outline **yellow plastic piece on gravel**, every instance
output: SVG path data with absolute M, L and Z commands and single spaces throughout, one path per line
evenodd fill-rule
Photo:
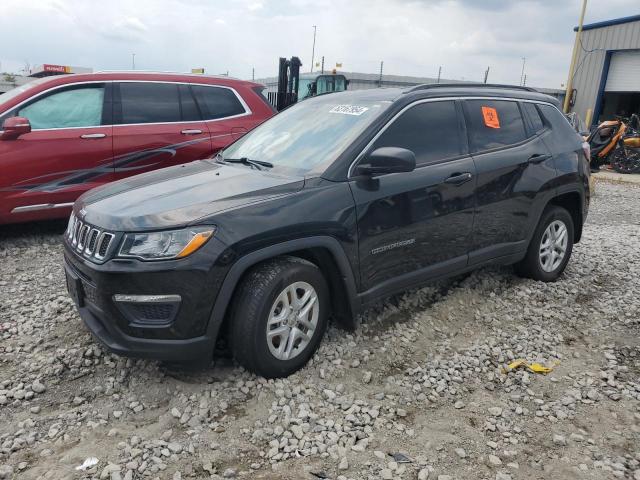
M 547 367 L 538 363 L 534 363 L 530 364 L 526 362 L 526 361 L 522 359 L 518 359 L 508 365 L 507 370 L 503 373 L 516 369 L 520 367 L 524 367 L 534 373 L 546 374 L 551 372 L 553 369 L 553 367 Z

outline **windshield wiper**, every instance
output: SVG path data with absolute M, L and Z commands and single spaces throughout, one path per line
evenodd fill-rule
M 234 163 L 238 163 L 255 167 L 260 170 L 262 166 L 263 167 L 272 168 L 275 166 L 272 163 L 264 161 L 257 160 L 253 160 L 246 157 L 236 158 L 225 158 L 219 157 L 223 162 Z

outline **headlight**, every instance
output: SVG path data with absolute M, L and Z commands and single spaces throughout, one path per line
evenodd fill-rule
M 133 257 L 145 260 L 157 260 L 176 259 L 185 257 L 195 252 L 207 242 L 214 234 L 215 228 L 208 226 L 200 226 L 171 231 L 154 232 L 144 233 L 132 233 L 126 234 L 121 249 L 120 247 L 119 257 Z

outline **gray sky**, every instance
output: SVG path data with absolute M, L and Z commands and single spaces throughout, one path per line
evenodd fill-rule
M 210 0 L 0 0 L 0 69 L 17 72 L 28 62 L 32 65 L 46 63 L 92 67 L 96 69 L 131 69 L 131 53 L 136 53 L 136 68 L 147 70 L 189 71 L 192 67 L 204 67 L 207 73 L 217 74 L 229 71 L 232 76 L 250 79 L 253 66 L 257 78 L 277 74 L 277 57 L 298 55 L 304 63 L 303 71 L 308 71 L 311 57 L 313 25 L 317 25 L 316 61 L 324 54 L 327 67 L 342 61 L 344 71 L 377 72 L 382 59 L 385 73 L 435 77 L 441 64 L 444 78 L 480 80 L 487 66 L 491 66 L 490 81 L 497 83 L 519 83 L 522 57 L 526 57 L 527 85 L 556 88 L 565 82 L 581 0 Z M 638 0 L 590 0 L 586 17 L 587 23 L 640 13 Z

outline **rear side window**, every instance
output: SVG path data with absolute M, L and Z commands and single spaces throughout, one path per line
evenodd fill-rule
M 192 90 L 194 93 L 203 116 L 206 120 L 223 118 L 238 115 L 245 113 L 245 109 L 234 92 L 230 89 L 221 87 L 196 85 L 192 85 Z
M 175 122 L 182 121 L 178 84 L 164 83 L 124 82 L 120 84 L 121 124 L 128 124 Z
M 540 132 L 544 129 L 544 124 L 536 107 L 534 103 L 522 102 L 521 106 L 524 112 L 529 128 L 531 132 L 536 134 Z
M 84 85 L 67 88 L 61 91 L 57 91 L 20 108 L 17 112 L 17 116 L 26 117 L 34 130 L 42 129 L 98 126 L 102 124 L 102 117 L 105 89 L 103 84 L 96 85 Z
M 489 100 L 469 100 L 465 102 L 468 121 L 469 121 L 468 130 L 471 143 L 476 151 L 481 151 L 504 147 L 524 141 L 527 137 L 522 116 L 517 102 L 513 101 Z
M 459 127 L 455 104 L 453 101 L 437 101 L 420 104 L 410 108 L 392 123 L 374 143 L 372 150 L 382 147 L 398 147 L 408 149 L 415 153 L 417 165 L 423 165 L 447 158 L 458 156 L 463 153 L 462 145 L 460 140 Z

